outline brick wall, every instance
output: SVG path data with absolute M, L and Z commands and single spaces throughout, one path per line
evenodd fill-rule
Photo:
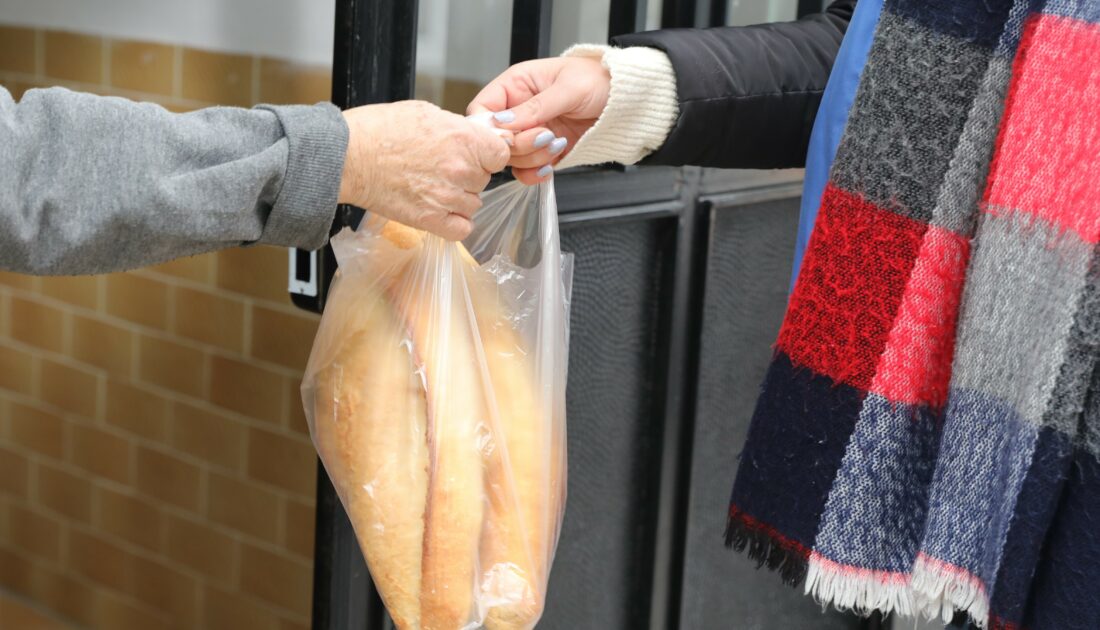
M 168 628 L 287 630 L 307 627 L 310 608 L 315 462 L 297 391 L 318 318 L 293 309 L 286 296 L 286 250 L 262 247 L 195 257 L 129 273 L 95 277 L 35 278 L 0 272 L 0 586 L 30 597 L 82 626 L 115 630 Z M 215 104 L 247 105 L 257 102 L 314 102 L 329 97 L 329 69 L 296 65 L 285 61 L 67 33 L 0 26 L 0 82 L 18 98 L 28 88 L 53 85 L 156 102 L 178 112 Z

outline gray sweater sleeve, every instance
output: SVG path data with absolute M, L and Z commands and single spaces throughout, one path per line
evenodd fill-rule
M 349 132 L 338 109 L 330 104 L 307 106 L 261 106 L 251 109 L 217 107 L 176 115 L 157 105 L 72 92 L 61 88 L 29 90 L 18 104 L 0 87 L 0 269 L 37 274 L 89 274 L 129 269 L 208 251 L 255 243 L 316 249 L 325 243 L 335 210 Z

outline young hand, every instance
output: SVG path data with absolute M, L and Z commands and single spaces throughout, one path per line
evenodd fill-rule
M 509 162 L 517 179 L 531 185 L 551 175 L 553 164 L 562 159 L 599 117 L 606 106 L 610 89 L 610 75 L 599 59 L 583 57 L 560 57 L 527 61 L 512 66 L 487 85 L 468 106 L 467 114 L 494 111 L 498 127 L 516 132 Z

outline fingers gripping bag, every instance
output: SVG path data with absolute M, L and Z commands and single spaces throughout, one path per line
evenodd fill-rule
M 400 630 L 525 629 L 534 627 L 543 610 L 550 567 L 558 539 L 566 492 L 565 395 L 572 260 L 560 250 L 553 182 L 530 187 L 511 182 L 483 194 L 472 235 L 460 244 L 369 215 L 356 232 L 346 229 L 331 240 L 339 265 L 306 370 L 301 392 L 313 441 L 352 523 L 375 584 L 392 618 Z

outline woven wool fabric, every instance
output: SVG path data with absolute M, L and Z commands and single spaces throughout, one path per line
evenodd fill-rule
M 1100 629 L 1100 369 L 1100 256 L 1100 0 L 887 0 L 881 16 L 740 461 L 728 518 L 727 540 L 826 603 L 866 613 L 873 610 L 948 619 L 963 611 L 981 628 Z

